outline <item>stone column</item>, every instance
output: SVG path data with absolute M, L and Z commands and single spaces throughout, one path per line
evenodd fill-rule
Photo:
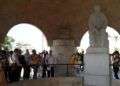
M 69 40 L 61 39 L 63 40 L 59 39 L 57 40 L 53 40 L 53 46 L 51 48 L 53 52 L 54 58 L 55 56 L 57 60 L 57 64 L 68 64 L 69 60 L 69 59 L 73 53 L 74 53 L 76 49 L 75 45 L 74 40 Z M 65 76 L 67 71 L 66 68 L 68 66 L 65 65 L 61 65 L 63 66 L 58 66 L 56 70 L 57 70 L 57 75 L 59 71 L 59 75 L 64 75 Z

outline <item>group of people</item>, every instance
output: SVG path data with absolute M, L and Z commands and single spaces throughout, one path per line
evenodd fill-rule
M 74 53 L 70 58 L 69 64 L 72 64 L 73 68 L 74 66 L 75 71 L 75 75 L 79 76 L 81 70 L 82 72 L 84 69 L 84 60 L 83 62 L 84 58 L 84 51 L 80 52 L 82 53 Z M 119 74 L 120 68 L 119 70 L 120 64 L 120 55 L 119 51 L 115 50 L 117 51 L 115 51 L 110 55 L 111 59 L 111 62 L 113 71 L 113 75 L 115 79 L 119 79 Z M 73 64 L 74 64 L 74 65 L 73 66 Z
M 52 54 L 52 51 L 49 52 L 49 53 L 46 51 L 40 52 L 42 53 L 37 54 L 35 49 L 33 49 L 31 55 L 29 51 L 30 50 L 26 50 L 25 54 L 22 54 L 22 53 L 21 49 L 16 49 L 13 51 L 0 50 L 0 61 L 1 61 L 0 63 L 2 63 L 2 67 L 4 71 L 6 79 L 7 79 L 7 81 L 11 82 L 15 81 L 19 81 L 21 77 L 21 72 L 22 68 L 24 70 L 23 75 L 23 79 L 29 79 L 30 77 L 31 67 L 33 70 L 33 78 L 35 79 L 37 78 L 37 74 L 39 66 L 43 67 L 42 68 L 42 75 L 43 79 L 45 77 L 54 77 L 54 65 L 56 61 L 55 60 L 55 59 Z
M 25 80 L 30 79 L 30 78 L 37 79 L 38 77 L 39 71 L 40 69 L 40 76 L 41 78 L 50 77 L 54 77 L 55 75 L 55 68 L 59 66 L 56 66 L 59 61 L 58 56 L 57 58 L 53 56 L 52 51 L 51 49 L 49 52 L 44 50 L 43 52 L 39 53 L 38 54 L 34 48 L 30 53 L 30 50 L 27 49 L 24 54 L 21 52 L 24 52 L 20 49 L 16 48 L 16 49 L 13 50 L 15 51 L 1 50 L 0 51 L 0 63 L 2 63 L 2 67 L 4 71 L 5 75 L 7 81 L 11 82 L 18 81 L 21 79 L 21 74 L 22 68 L 24 71 L 22 72 L 23 76 L 24 81 Z M 84 63 L 83 62 L 84 52 L 80 53 L 74 53 L 69 59 L 69 63 L 67 64 L 69 64 L 75 69 L 75 73 L 74 73 L 75 75 L 79 74 L 78 72 L 84 68 L 83 65 Z M 31 72 L 33 69 L 33 74 L 31 78 L 31 76 Z
M 24 80 L 29 79 L 30 79 L 30 73 L 32 68 L 33 70 L 33 77 L 35 80 L 38 76 L 37 75 L 40 67 L 41 69 L 41 76 L 42 78 L 49 77 L 54 77 L 55 73 L 55 65 L 57 64 L 57 60 L 53 55 L 51 49 L 49 53 L 46 51 L 44 51 L 38 54 L 37 53 L 35 49 L 34 48 L 30 54 L 29 50 L 28 50 L 23 54 L 22 55 L 22 50 L 16 48 L 14 51 L 0 50 L 0 63 L 2 64 L 2 68 L 4 72 L 6 80 L 10 82 L 19 81 L 21 77 L 21 72 L 22 68 L 24 70 L 23 74 L 23 78 Z M 84 60 L 83 62 L 84 56 L 84 51 L 80 53 L 74 53 L 69 59 L 69 63 L 67 63 L 71 66 L 70 67 L 74 68 L 74 73 L 77 77 L 78 76 L 80 75 L 80 71 L 83 71 L 84 69 Z M 112 55 L 111 53 L 112 61 L 113 73 L 115 78 L 118 79 L 119 79 L 118 72 L 119 74 L 120 59 L 120 55 L 118 51 L 115 51 Z
M 70 57 L 69 64 L 73 66 L 72 67 L 74 68 L 74 74 L 77 76 L 79 76 L 81 71 L 85 70 L 84 69 L 84 51 L 80 52 L 82 53 L 75 52 L 77 53 L 72 53 L 74 54 Z

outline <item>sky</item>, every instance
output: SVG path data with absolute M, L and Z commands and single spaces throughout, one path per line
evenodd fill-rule
M 23 23 L 21 24 L 20 24 L 13 26 L 10 30 L 7 35 L 8 36 L 13 37 L 11 38 L 15 39 L 15 43 L 13 43 L 13 50 L 16 46 L 16 43 L 20 43 L 29 44 L 30 46 L 28 47 L 32 49 L 36 49 L 36 50 L 41 52 L 41 51 L 45 49 L 48 50 L 48 46 L 46 37 L 45 36 L 42 32 L 41 30 L 36 27 L 32 25 L 24 23 Z M 27 46 L 26 48 L 28 48 Z
M 23 24 L 20 24 L 13 26 L 10 30 L 7 35 L 8 36 L 13 37 L 11 38 L 15 39 L 15 43 L 13 43 L 13 50 L 16 46 L 16 43 L 20 43 L 27 44 L 31 45 L 29 47 L 25 47 L 26 50 L 26 48 L 35 49 L 40 52 L 43 50 L 48 50 L 48 52 L 50 48 L 49 47 L 47 43 L 47 40 L 45 36 L 42 32 L 41 30 L 34 26 L 30 24 L 25 23 L 21 23 Z M 108 37 L 109 43 L 110 53 L 111 53 L 116 49 L 120 49 L 120 36 L 118 32 L 112 28 L 111 27 L 107 27 L 106 32 L 108 33 Z M 80 43 L 80 45 L 78 48 L 77 47 L 78 51 L 84 50 L 85 52 L 86 50 L 89 46 L 89 37 L 88 30 L 83 36 Z

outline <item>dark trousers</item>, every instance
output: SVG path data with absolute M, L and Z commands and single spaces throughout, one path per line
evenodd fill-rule
M 17 70 L 16 68 L 17 71 L 15 71 L 16 73 L 16 80 L 19 81 L 21 77 L 21 73 L 22 67 L 21 66 L 17 66 Z
M 48 75 L 48 77 L 54 77 L 54 67 L 50 67 L 50 70 L 47 71 Z
M 29 79 L 30 75 L 30 66 L 28 65 L 26 65 L 23 67 L 24 71 L 24 75 L 23 76 L 24 80 L 27 79 Z
M 19 81 L 21 77 L 21 71 L 22 67 L 20 66 L 13 67 L 12 65 L 11 70 L 9 73 L 9 78 L 11 82 L 15 81 Z
M 33 68 L 34 73 L 33 78 L 36 79 L 37 77 L 38 67 L 40 66 L 36 65 L 32 65 L 31 67 Z
M 114 73 L 114 77 L 117 79 L 119 79 L 118 75 L 119 69 L 119 67 L 115 66 L 113 66 Z
M 16 74 L 17 70 L 16 72 L 17 67 L 11 66 L 10 65 L 9 76 L 9 82 L 12 82 L 17 81 L 17 76 Z
M 21 73 L 22 67 L 17 65 L 18 64 L 14 63 L 10 66 L 9 65 L 9 69 L 8 76 L 9 82 L 19 81 L 21 77 Z
M 42 78 L 43 78 L 47 77 L 47 73 L 46 75 L 47 69 L 47 65 L 45 63 L 43 66 L 42 74 Z
M 54 67 L 51 67 L 51 77 L 54 77 Z

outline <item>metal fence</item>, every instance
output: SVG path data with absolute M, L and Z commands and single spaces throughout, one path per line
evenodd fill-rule
M 48 77 L 48 71 L 50 71 L 50 68 L 53 67 L 54 67 L 54 77 L 78 77 L 82 76 L 84 70 L 84 66 L 80 64 L 47 64 L 45 69 L 46 73 L 46 77 Z M 38 67 L 37 74 L 37 78 L 42 78 L 42 76 L 44 69 L 44 65 L 40 64 L 36 66 L 38 66 L 37 69 Z M 34 65 L 31 65 L 30 68 L 31 69 L 30 74 L 31 80 L 34 74 L 34 68 L 32 66 Z M 52 70 L 51 72 L 53 72 Z M 23 71 L 22 72 L 23 74 Z

